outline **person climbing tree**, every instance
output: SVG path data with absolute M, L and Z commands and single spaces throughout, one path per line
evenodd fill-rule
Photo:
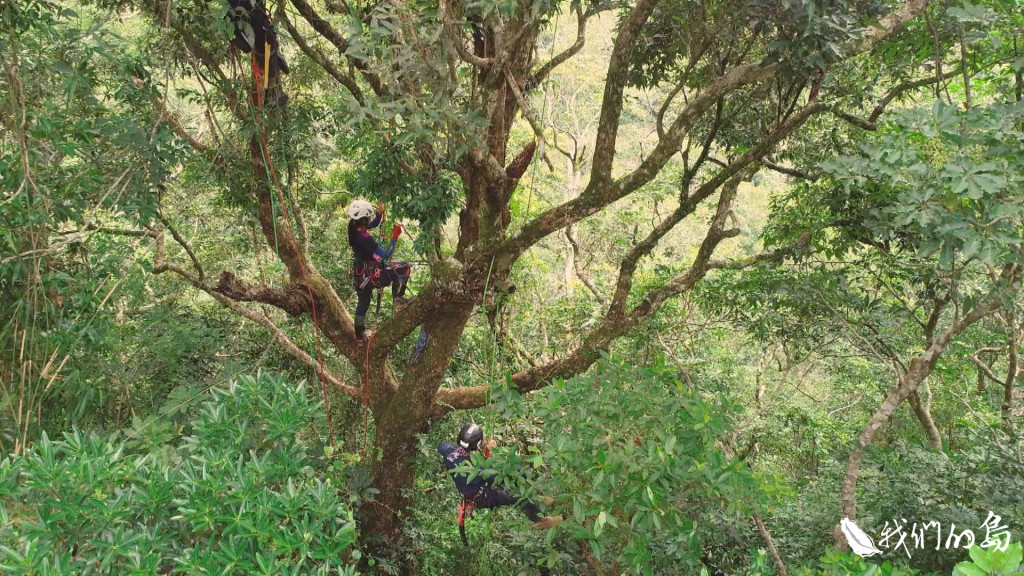
M 365 200 L 357 199 L 352 202 L 348 209 L 350 220 L 348 226 L 348 241 L 353 251 L 353 284 L 358 296 L 357 306 L 355 312 L 355 333 L 357 341 L 364 341 L 372 335 L 365 330 L 365 317 L 368 312 L 374 290 L 390 285 L 392 289 L 393 302 L 397 309 L 406 305 L 412 300 L 404 297 L 405 292 L 411 273 L 411 264 L 403 261 L 390 262 L 391 257 L 402 231 L 402 226 L 396 223 L 392 230 L 391 241 L 386 248 L 382 248 L 368 231 L 379 226 L 384 216 L 384 205 L 380 201 L 375 207 Z
M 265 98 L 268 105 L 282 107 L 287 104 L 288 96 L 281 91 L 280 83 L 276 80 L 279 74 L 289 74 L 289 66 L 280 51 L 279 40 L 263 0 L 229 0 L 230 9 L 226 16 L 234 25 L 234 36 L 231 41 L 232 46 L 243 53 L 253 53 L 254 90 L 259 93 L 260 103 Z M 265 95 L 260 90 L 268 90 Z
M 493 478 L 484 478 L 481 474 L 470 480 L 470 472 L 464 470 L 463 464 L 471 465 L 471 452 L 482 449 L 485 458 L 490 456 L 490 448 L 495 445 L 493 439 L 485 439 L 482 427 L 475 424 L 465 424 L 458 434 L 457 445 L 447 442 L 441 442 L 438 446 L 438 451 L 442 457 L 444 466 L 450 471 L 463 467 L 461 471 L 451 472 L 456 486 L 462 497 L 474 507 L 491 508 L 515 504 L 522 499 L 512 495 L 505 486 L 493 484 Z M 541 510 L 537 503 L 527 500 L 522 504 L 521 509 L 534 524 L 534 528 L 542 530 L 551 528 L 559 524 L 563 519 L 561 515 L 541 516 Z M 549 507 L 554 500 L 545 497 L 545 502 Z

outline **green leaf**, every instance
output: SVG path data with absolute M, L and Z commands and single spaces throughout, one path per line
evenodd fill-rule
M 970 562 L 961 562 L 954 567 L 953 576 L 987 576 L 988 572 L 976 565 Z
M 1023 554 L 1021 543 L 1010 543 L 1005 550 L 1001 551 L 994 546 L 987 549 L 983 549 L 978 545 L 971 547 L 969 554 L 976 564 L 987 572 L 1007 575 L 1015 571 L 1021 563 Z
M 598 516 L 594 528 L 594 537 L 600 537 L 603 531 L 605 525 L 607 521 L 607 515 L 605 511 L 601 511 Z

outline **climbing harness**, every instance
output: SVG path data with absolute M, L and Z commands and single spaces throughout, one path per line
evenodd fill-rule
M 476 501 L 481 492 L 479 490 L 471 495 L 464 494 L 460 492 L 461 498 L 458 508 L 457 521 L 458 529 L 461 540 L 464 546 L 468 546 L 468 540 L 465 528 L 465 522 L 467 518 L 473 518 L 476 507 Z M 491 455 L 490 448 L 486 443 L 480 450 L 484 458 L 489 459 Z M 459 449 L 465 451 L 461 446 Z
M 476 504 L 475 500 L 478 494 L 471 496 L 463 495 L 460 503 L 458 507 L 458 528 L 460 537 L 463 544 L 468 547 L 469 543 L 465 529 L 465 522 L 466 518 L 470 518 L 474 515 Z
M 259 109 L 264 106 L 265 97 L 270 87 L 270 78 L 278 72 L 286 74 L 290 71 L 287 63 L 280 52 L 278 37 L 263 0 L 229 0 L 230 9 L 225 16 L 234 26 L 234 36 L 230 42 L 233 51 L 237 50 L 252 55 L 252 65 L 255 82 L 253 87 L 259 87 L 258 94 Z M 276 106 L 282 106 L 287 103 L 287 95 L 279 92 L 275 86 L 276 95 L 270 103 Z M 257 59 L 257 49 L 261 45 L 263 50 L 263 60 Z

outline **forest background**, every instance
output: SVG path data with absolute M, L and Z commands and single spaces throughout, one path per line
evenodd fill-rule
M 1024 530 L 1024 450 L 1019 372 L 1024 164 L 1024 9 L 1016 1 L 744 0 L 349 2 L 293 0 L 267 4 L 277 35 L 247 54 L 231 47 L 238 11 L 220 0 L 109 0 L 62 3 L 8 0 L 0 4 L 3 47 L 0 230 L 0 568 L 6 574 L 638 573 L 1010 574 L 1022 571 L 1019 545 L 999 555 L 923 546 L 865 561 L 846 552 L 838 520 L 848 516 L 875 538 L 894 521 L 981 529 L 993 511 L 1018 542 Z M 369 346 L 354 341 L 346 206 L 356 196 L 387 203 L 389 221 L 405 224 L 397 256 L 414 262 L 412 306 L 370 308 L 376 335 Z M 516 510 L 477 511 L 464 548 L 455 527 L 457 496 L 433 449 L 472 419 L 501 445 L 484 467 L 530 495 L 547 494 L 567 520 L 555 530 L 535 532 Z M 238 34 L 262 41 L 262 28 L 242 23 Z M 266 49 L 278 44 L 288 69 Z

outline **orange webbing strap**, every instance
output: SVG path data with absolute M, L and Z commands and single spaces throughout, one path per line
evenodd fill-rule
M 464 546 L 468 546 L 468 539 L 465 530 L 465 521 L 467 517 L 472 517 L 475 510 L 475 497 L 468 497 L 463 494 L 458 510 L 458 524 L 460 536 Z
M 264 95 L 265 89 L 260 88 L 265 84 L 266 78 L 259 66 L 257 61 L 255 52 L 253 52 L 250 58 L 253 77 L 254 80 L 252 93 L 254 93 L 256 97 L 255 107 L 262 110 L 264 102 Z

